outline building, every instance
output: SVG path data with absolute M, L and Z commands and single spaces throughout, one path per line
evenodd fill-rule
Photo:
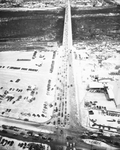
M 115 98 L 112 90 L 113 89 L 107 88 L 108 100 L 115 100 Z
M 99 82 L 91 82 L 90 84 L 89 82 L 88 89 L 104 89 L 104 84 L 103 84 Z

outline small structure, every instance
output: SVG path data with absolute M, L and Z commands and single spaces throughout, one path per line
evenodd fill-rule
M 104 89 L 104 84 L 103 84 L 99 82 L 93 82 L 89 83 L 89 84 L 87 88 L 88 89 Z
M 108 88 L 107 88 L 108 100 L 110 100 L 110 101 L 115 99 L 112 89 Z

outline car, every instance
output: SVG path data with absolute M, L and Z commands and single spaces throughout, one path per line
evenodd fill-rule
M 74 148 L 76 145 L 74 141 L 73 144 Z
M 0 142 L 2 140 L 2 136 L 0 136 Z
M 13 133 L 13 135 L 17 136 L 18 134 L 17 133 Z
M 14 104 L 16 102 L 14 101 L 11 103 Z
M 53 141 L 53 140 L 50 136 L 48 139 L 48 142 Z
M 23 132 L 21 132 L 20 135 L 25 135 L 25 133 Z
M 8 89 L 11 91 L 12 89 L 13 88 Z
M 72 140 L 74 138 L 70 136 L 67 136 L 66 139 L 68 140 Z
M 32 136 L 33 139 L 38 140 L 39 138 L 40 137 L 34 136 Z
M 4 140 L 3 138 L 0 144 L 3 144 L 5 142 L 5 138 Z
M 53 124 L 54 125 L 57 123 L 54 121 Z
M 24 134 L 26 135 L 23 135 L 24 138 L 28 138 L 28 135 Z
M 7 129 L 7 126 L 6 125 L 2 125 L 3 130 L 4 129 Z
M 24 144 L 22 143 L 20 143 L 20 147 L 23 147 Z
M 43 114 L 40 115 L 43 117 L 45 117 L 45 115 Z
M 72 147 L 72 143 L 70 143 L 70 147 Z
M 9 128 L 10 130 L 14 130 L 15 127 L 14 126 L 10 126 Z
M 34 134 L 35 137 L 39 137 L 39 134 Z
M 7 140 L 4 140 L 4 143 L 1 145 L 4 146 L 7 144 Z
M 25 118 L 24 121 L 29 121 L 29 119 Z
M 16 83 L 20 81 L 20 79 L 18 79 L 15 81 Z
M 23 148 L 24 149 L 27 147 L 24 145 Z
M 28 131 L 27 134 L 31 136 L 33 135 L 33 132 L 32 131 Z
M 18 96 L 17 100 L 19 100 L 23 97 L 21 96 L 22 95 Z
M 35 117 L 36 115 L 37 114 L 33 114 L 31 115 Z
M 3 98 L 3 95 L 0 95 L 0 98 Z
M 47 138 L 43 136 L 42 137 L 43 140 L 47 140 Z
M 39 136 L 43 136 L 43 134 L 39 133 L 38 134 Z
M 5 130 L 0 130 L 4 133 L 9 133 Z
M 48 124 L 52 123 L 50 122 L 50 121 L 46 123 Z
M 32 150 L 33 146 L 31 144 L 29 147 L 29 150 Z
M 47 109 L 47 106 L 44 105 L 44 108 Z
M 11 141 L 8 141 L 7 144 L 9 145 Z
M 89 115 L 93 115 L 95 113 L 91 110 L 89 110 Z
M 22 144 L 20 143 L 17 145 L 20 146 Z
M 8 112 L 12 111 L 10 110 L 12 109 L 8 109 Z
M 12 146 L 14 143 L 14 141 L 11 141 L 9 145 Z
M 69 142 L 67 142 L 66 145 L 69 146 Z
M 87 135 L 82 135 L 79 137 L 83 139 L 87 138 Z
M 57 119 L 58 124 L 60 124 L 60 119 L 58 117 L 58 121 Z

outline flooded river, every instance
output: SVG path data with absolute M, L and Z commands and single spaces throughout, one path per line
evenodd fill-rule
M 106 9 L 102 10 L 87 10 L 81 11 L 83 10 L 77 10 L 73 9 L 72 11 L 73 19 L 72 17 L 73 31 L 73 37 L 74 41 L 86 41 L 91 40 L 89 41 L 100 40 L 119 40 L 120 38 L 120 8 L 119 10 L 116 6 L 115 8 Z
M 8 50 L 32 50 L 37 47 L 37 49 L 40 45 L 40 42 L 56 42 L 61 45 L 63 32 L 64 18 L 64 9 L 60 9 L 62 10 L 46 11 L 25 11 L 13 12 L 1 11 L 0 14 L 0 49 L 1 51 Z
M 81 10 L 73 8 L 72 11 L 72 15 L 73 33 L 73 40 L 76 41 L 86 41 L 91 40 L 89 41 L 100 40 L 119 40 L 120 38 L 120 9 L 117 7 L 112 7 L 114 8 L 110 8 L 95 10 Z
M 37 11 L 5 12 L 0 12 L 0 50 L 31 50 L 39 46 L 41 41 L 42 42 L 56 42 L 59 44 L 63 43 L 62 42 L 63 33 L 64 19 L 64 9 L 59 10 L 61 11 Z M 72 8 L 72 15 L 73 37 L 73 41 L 78 43 L 82 41 L 86 42 L 90 41 L 94 42 L 103 40 L 104 41 L 112 40 L 116 41 L 115 40 L 119 41 L 120 37 L 120 9 L 117 7 L 112 7 L 114 8 L 110 8 L 95 10 L 82 10 L 74 8 Z

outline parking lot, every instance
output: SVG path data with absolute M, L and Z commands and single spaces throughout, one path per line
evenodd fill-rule
M 54 101 L 53 95 L 54 89 L 54 81 L 56 73 L 55 72 L 55 65 L 56 55 L 56 51 L 43 51 L 17 52 L 13 51 L 15 52 L 1 52 L 0 59 L 2 60 L 0 63 L 0 115 L 10 117 L 21 119 L 27 121 L 43 122 L 46 121 L 51 118 L 53 109 L 52 105 L 50 105 L 52 101 Z

